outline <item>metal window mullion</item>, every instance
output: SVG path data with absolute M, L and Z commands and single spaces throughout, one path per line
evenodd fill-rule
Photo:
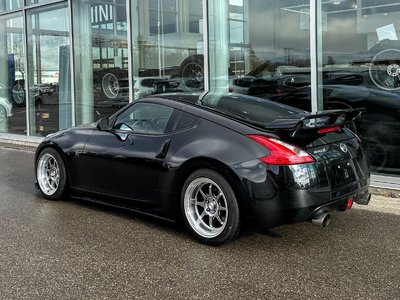
M 28 23 L 26 10 L 24 8 L 23 13 L 23 19 L 24 49 L 24 64 L 25 76 L 24 80 L 25 98 L 26 123 L 27 129 L 27 136 L 31 136 L 30 112 L 29 85 L 28 81 L 29 81 L 28 73 L 31 71 L 27 68 L 29 68 L 28 59 L 28 29 L 27 27 Z
M 208 0 L 203 0 L 203 54 L 204 60 L 203 58 L 204 64 L 203 68 L 204 72 L 204 92 L 200 95 L 200 99 L 201 99 L 208 93 L 210 88 L 209 81 L 209 26 L 208 5 Z
M 129 103 L 133 102 L 134 98 L 133 83 L 133 58 L 132 60 L 133 51 L 132 46 L 133 48 L 132 39 L 132 24 L 131 15 L 132 17 L 131 11 L 132 7 L 131 6 L 131 2 L 130 0 L 126 0 L 127 21 L 128 26 L 127 27 L 127 34 L 128 54 L 128 72 L 129 92 Z
M 317 36 L 318 38 L 317 29 L 317 20 L 316 1 L 320 0 L 313 1 L 315 0 L 310 0 L 310 57 L 311 79 L 311 108 L 312 112 L 318 112 L 318 55 L 317 53 L 318 49 Z
M 70 68 L 71 72 L 70 72 L 71 100 L 71 115 L 72 119 L 71 122 L 72 126 L 76 126 L 76 99 L 75 82 L 74 77 L 75 79 L 75 64 L 74 41 L 73 20 L 73 13 L 72 0 L 69 0 L 68 3 L 69 22 L 70 54 Z

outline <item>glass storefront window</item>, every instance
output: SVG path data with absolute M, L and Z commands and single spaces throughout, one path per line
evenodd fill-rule
M 154 94 L 173 92 L 188 93 L 199 93 L 204 91 L 204 56 L 203 52 L 202 15 L 202 1 L 186 0 L 149 0 L 145 1 L 133 1 L 132 6 L 132 70 L 134 89 L 134 99 Z
M 26 107 L 24 85 L 26 75 L 24 68 L 25 56 L 23 36 L 23 21 L 22 14 L 12 14 L 14 15 L 0 17 L 0 132 L 26 134 Z
M 151 34 L 165 34 L 170 33 L 177 32 L 178 26 L 177 0 L 149 0 L 149 9 L 150 31 Z
M 30 131 L 30 135 L 42 136 L 72 126 L 72 112 L 70 74 L 70 46 L 68 13 L 66 5 L 57 5 L 55 6 L 48 6 L 27 11 L 28 54 L 28 71 Z
M 320 13 L 325 16 L 327 24 L 325 30 L 322 31 L 322 46 L 319 50 L 322 54 L 321 70 L 323 79 L 324 101 L 325 107 L 335 108 L 339 106 L 358 108 L 366 108 L 362 118 L 356 122 L 354 130 L 360 135 L 370 163 L 371 171 L 376 173 L 400 175 L 400 40 L 400 24 L 398 20 L 400 11 L 400 2 L 389 0 L 364 0 L 362 1 L 343 1 L 339 4 L 328 6 L 323 4 Z
M 45 3 L 53 1 L 54 0 L 26 0 L 26 5 L 29 5 L 41 3 Z M 24 0 L 14 0 L 17 1 L 21 1 L 21 2 Z
M 76 124 L 88 123 L 110 115 L 129 102 L 128 57 L 126 0 L 95 0 L 93 1 L 72 1 L 74 20 L 73 24 L 75 37 L 74 49 L 75 53 L 75 85 L 76 107 Z
M 210 37 L 210 87 L 212 92 L 224 93 L 231 92 L 245 94 L 273 100 L 290 92 L 300 86 L 306 86 L 310 84 L 310 40 L 309 11 L 298 9 L 300 7 L 309 8 L 309 1 L 291 0 L 280 1 L 274 0 L 231 0 L 227 1 L 209 1 Z
M 202 8 L 203 3 L 202 1 L 194 0 L 188 0 L 189 4 L 189 32 L 196 33 L 202 33 L 203 29 L 202 27 L 203 25 L 202 21 L 203 19 L 203 6 Z
M 338 109 L 361 108 L 365 109 L 364 116 L 349 126 L 360 136 L 367 155 L 372 173 L 400 175 L 400 32 L 399 14 L 400 10 L 400 2 L 389 0 L 352 0 L 350 1 L 321 1 L 317 7 L 319 7 L 318 15 L 319 21 L 318 33 L 322 38 L 317 51 L 320 58 L 318 67 L 319 73 L 319 92 L 321 96 L 319 106 L 325 109 Z M 281 102 L 309 110 L 311 109 L 309 87 L 303 87 L 280 99 Z
M 24 0 L 4 0 L 0 1 L 0 12 L 12 10 L 20 9 L 24 6 L 23 5 Z

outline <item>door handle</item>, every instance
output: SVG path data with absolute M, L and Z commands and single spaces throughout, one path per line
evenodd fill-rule
M 171 139 L 170 137 L 169 139 L 168 139 L 163 143 L 159 152 L 156 156 L 156 158 L 158 158 L 162 159 L 166 157 L 169 147 Z

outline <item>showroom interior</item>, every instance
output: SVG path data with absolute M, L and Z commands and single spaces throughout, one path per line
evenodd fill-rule
M 392 0 L 139 0 L 6 0 L 0 2 L 0 140 L 10 140 L 36 143 L 49 134 L 65 128 L 94 122 L 117 111 L 125 105 L 142 97 L 167 93 L 177 93 L 200 97 L 228 93 L 244 94 L 258 97 L 264 101 L 274 101 L 313 112 L 328 109 L 365 108 L 363 116 L 350 128 L 359 135 L 367 154 L 372 174 L 372 186 L 399 189 L 400 161 L 400 11 L 400 2 Z

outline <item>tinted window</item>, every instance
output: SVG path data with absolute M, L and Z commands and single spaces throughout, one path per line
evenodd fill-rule
M 204 105 L 223 112 L 237 116 L 242 119 L 262 123 L 268 123 L 278 118 L 286 117 L 303 112 L 301 110 L 268 100 L 260 98 L 236 94 L 231 94 L 216 98 L 207 98 L 202 100 Z
M 181 117 L 177 128 L 179 131 L 179 129 L 183 129 L 193 127 L 196 123 L 198 119 L 199 118 L 191 114 L 184 112 Z
M 113 129 L 132 131 L 136 133 L 155 134 L 163 134 L 166 130 L 167 124 L 170 119 L 173 112 L 172 108 L 161 105 L 154 104 L 148 103 L 138 103 L 133 105 L 126 110 L 118 116 Z

